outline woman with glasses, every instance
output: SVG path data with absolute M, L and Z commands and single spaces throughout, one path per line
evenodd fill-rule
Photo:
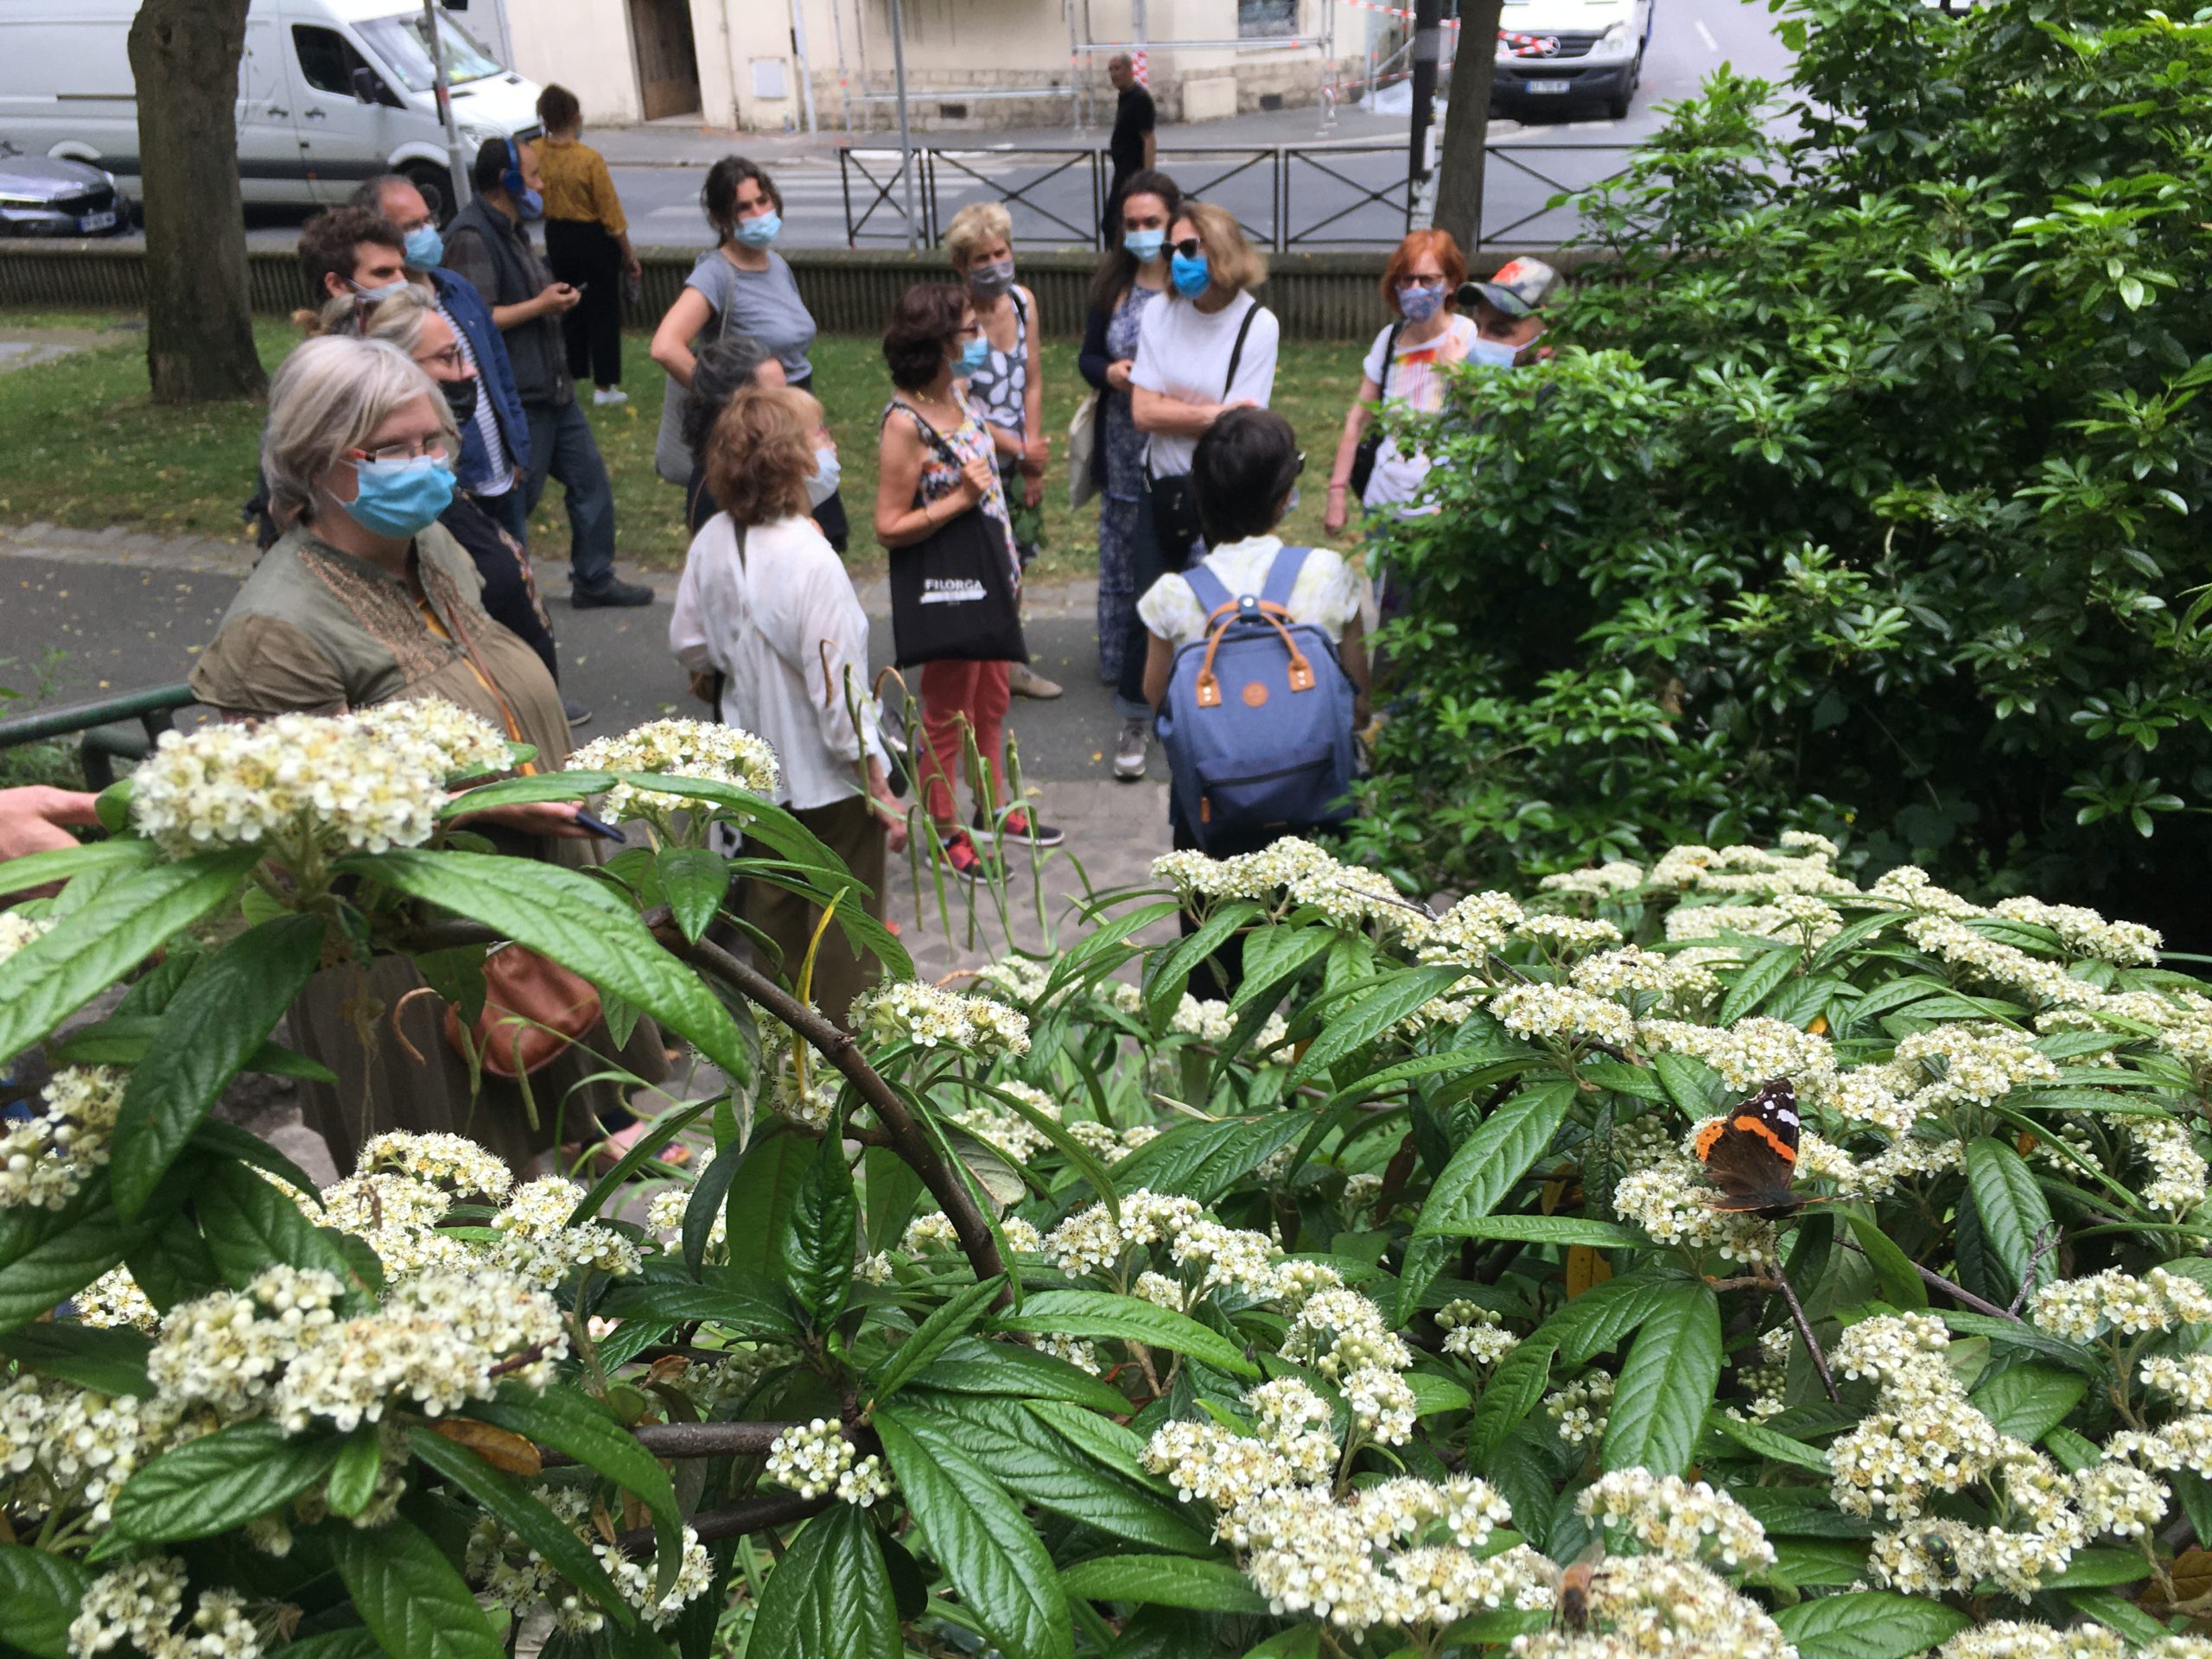
M 411 285 L 373 304 L 353 299 L 330 302 L 316 320 L 317 332 L 388 340 L 430 376 L 452 413 L 457 429 L 465 431 L 474 417 L 480 388 L 476 369 L 467 361 L 432 291 Z M 437 521 L 468 554 L 482 580 L 481 604 L 491 618 L 531 645 L 557 682 L 559 668 L 553 633 L 536 585 L 532 567 L 521 544 L 464 488 L 456 486 L 452 501 Z
M 251 719 L 287 713 L 330 714 L 435 697 L 474 713 L 537 753 L 533 769 L 560 770 L 570 753 L 569 726 L 554 680 L 536 652 L 481 608 L 477 569 L 436 520 L 451 499 L 457 432 L 452 410 L 433 378 L 389 340 L 331 336 L 306 340 L 283 363 L 271 385 L 261 461 L 282 536 L 246 579 L 190 677 L 194 696 L 227 718 Z M 437 999 L 410 996 L 423 982 L 407 957 L 321 973 L 291 1013 L 292 1041 L 344 1079 L 342 1088 L 303 1084 L 304 1113 L 344 1171 L 365 1138 L 387 1128 L 469 1134 L 522 1167 L 550 1146 L 563 1117 L 572 1133 L 620 1095 L 611 1084 L 583 1081 L 606 1070 L 617 1051 L 602 1026 L 530 1078 L 530 1095 L 486 1075 L 478 1097 L 467 1066 L 445 1040 Z M 572 804 L 488 810 L 467 822 L 509 852 L 580 864 L 593 855 Z M 642 1020 L 620 1056 L 633 1074 L 650 1083 L 666 1074 L 658 1030 Z
M 731 155 L 713 164 L 702 188 L 701 207 L 718 240 L 715 248 L 699 257 L 683 289 L 657 327 L 650 353 L 679 386 L 689 389 L 696 353 L 706 343 L 739 334 L 752 335 L 777 366 L 772 372 L 765 364 L 758 380 L 810 390 L 812 374 L 810 353 L 818 331 L 788 263 L 772 248 L 782 227 L 783 198 L 766 168 L 747 158 Z M 848 548 L 849 524 L 842 498 L 834 493 L 817 506 L 814 516 L 827 539 L 841 555 Z M 711 500 L 696 472 L 686 499 Z
M 979 509 L 1000 535 L 1016 588 L 1020 570 L 991 439 L 963 385 L 985 348 L 973 307 L 961 289 L 945 283 L 918 283 L 907 289 L 894 307 L 882 346 L 896 392 L 881 417 L 874 528 L 880 544 L 892 550 L 920 544 L 964 512 Z M 918 678 L 925 741 L 920 759 L 925 806 L 953 874 L 973 883 L 995 879 L 998 865 L 978 849 L 972 832 L 1001 831 L 1039 846 L 1058 845 L 1065 837 L 1059 830 L 1038 823 L 1023 805 L 1008 810 L 1002 761 L 1004 724 L 1010 700 L 1007 663 L 1001 660 L 937 660 L 924 664 Z M 954 781 L 962 775 L 969 741 L 982 760 L 988 781 L 975 779 L 976 806 L 969 827 L 957 820 Z
M 1132 424 L 1147 440 L 1133 557 L 1135 584 L 1140 593 L 1149 590 L 1163 574 L 1179 573 L 1205 550 L 1189 477 L 1196 443 L 1227 409 L 1267 405 L 1272 395 L 1279 340 L 1278 320 L 1247 292 L 1266 278 L 1265 258 L 1247 242 L 1234 216 L 1223 207 L 1185 199 L 1168 231 L 1169 290 L 1164 300 L 1146 308 L 1130 378 Z M 1118 694 L 1121 706 L 1143 702 L 1144 655 L 1132 652 L 1125 655 Z M 1128 781 L 1143 776 L 1141 753 L 1133 770 L 1116 761 L 1116 776 Z
M 1144 654 L 1144 632 L 1136 613 L 1137 588 L 1134 563 L 1143 476 L 1145 437 L 1135 429 L 1131 411 L 1131 382 L 1141 324 L 1150 306 L 1166 292 L 1170 279 L 1166 236 L 1180 206 L 1180 189 L 1166 174 L 1144 169 L 1128 179 L 1115 219 L 1117 245 L 1095 276 L 1078 370 L 1097 393 L 1091 476 L 1099 495 L 1097 626 L 1100 680 L 1116 688 L 1116 711 L 1122 721 L 1113 753 L 1116 775 L 1132 780 L 1143 776 L 1151 719 L 1150 708 L 1119 691 L 1126 662 Z

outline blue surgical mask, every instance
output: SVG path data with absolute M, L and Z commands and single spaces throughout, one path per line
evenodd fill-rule
M 1166 230 L 1159 228 L 1147 228 L 1125 232 L 1123 245 L 1140 263 L 1149 263 L 1158 258 L 1166 243 Z
M 435 225 L 426 223 L 406 233 L 404 244 L 404 258 L 409 268 L 422 270 L 435 269 L 442 264 L 444 246 L 442 235 Z
M 536 222 L 543 217 L 543 200 L 541 191 L 532 188 L 524 188 L 514 200 L 520 219 L 525 222 Z
M 817 459 L 816 471 L 808 482 L 809 506 L 818 507 L 838 490 L 842 477 L 840 459 L 834 445 L 818 446 L 816 451 Z
M 1425 321 L 1434 316 L 1441 306 L 1445 296 L 1444 286 L 1440 283 L 1402 285 L 1397 291 L 1399 307 L 1407 321 L 1416 323 Z
M 782 222 L 779 213 L 772 211 L 765 214 L 739 220 L 730 232 L 734 240 L 748 248 L 760 249 L 769 247 L 779 233 Z
M 988 365 L 990 350 L 989 342 L 979 334 L 964 343 L 956 366 L 956 374 L 961 378 L 971 378 Z
M 1207 257 L 1202 253 L 1195 257 L 1188 257 L 1179 252 L 1173 256 L 1171 261 L 1171 279 L 1176 292 L 1185 297 L 1194 299 L 1203 295 L 1211 284 Z
M 374 534 L 398 540 L 412 537 L 436 520 L 453 501 L 455 477 L 443 460 L 425 456 L 403 460 L 353 462 L 357 478 L 356 499 L 338 503 L 356 523 Z
M 1478 336 L 1469 343 L 1466 361 L 1493 367 L 1512 368 L 1523 347 L 1503 342 L 1493 341 Z
M 371 306 L 409 291 L 410 283 L 403 278 L 391 283 L 373 288 L 366 287 L 348 279 L 348 286 L 353 289 L 356 299 L 365 306 Z

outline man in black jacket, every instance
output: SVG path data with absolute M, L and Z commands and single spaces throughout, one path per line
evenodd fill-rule
M 467 280 L 486 298 L 505 340 L 517 388 L 529 420 L 527 501 L 533 511 L 550 475 L 563 483 L 571 531 L 571 603 L 579 608 L 650 604 L 652 588 L 620 581 L 614 572 L 613 499 L 605 466 L 569 374 L 560 317 L 579 302 L 580 290 L 554 280 L 529 239 L 524 223 L 542 214 L 534 154 L 506 139 L 493 139 L 479 149 L 470 173 L 474 198 L 445 228 L 445 265 Z

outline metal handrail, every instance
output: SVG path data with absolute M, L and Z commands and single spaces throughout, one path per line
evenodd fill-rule
M 64 705 L 0 719 L 0 751 L 80 732 L 79 762 L 89 786 L 103 790 L 114 782 L 113 761 L 118 758 L 143 759 L 164 733 L 173 729 L 172 712 L 198 702 L 189 684 L 176 683 L 145 689 L 104 699 Z M 110 729 L 132 719 L 140 724 L 143 735 Z

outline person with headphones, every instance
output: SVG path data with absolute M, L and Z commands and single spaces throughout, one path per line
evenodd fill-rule
M 474 196 L 445 229 L 445 264 L 470 282 L 491 305 L 493 321 L 504 338 L 529 426 L 526 505 L 533 512 L 550 477 L 563 482 L 571 531 L 571 604 L 579 608 L 651 604 L 652 588 L 618 579 L 614 566 L 614 503 L 607 470 L 569 371 L 562 317 L 581 302 L 580 289 L 554 279 L 528 237 L 527 224 L 543 216 L 536 155 L 505 138 L 493 138 L 479 149 L 470 171 Z

